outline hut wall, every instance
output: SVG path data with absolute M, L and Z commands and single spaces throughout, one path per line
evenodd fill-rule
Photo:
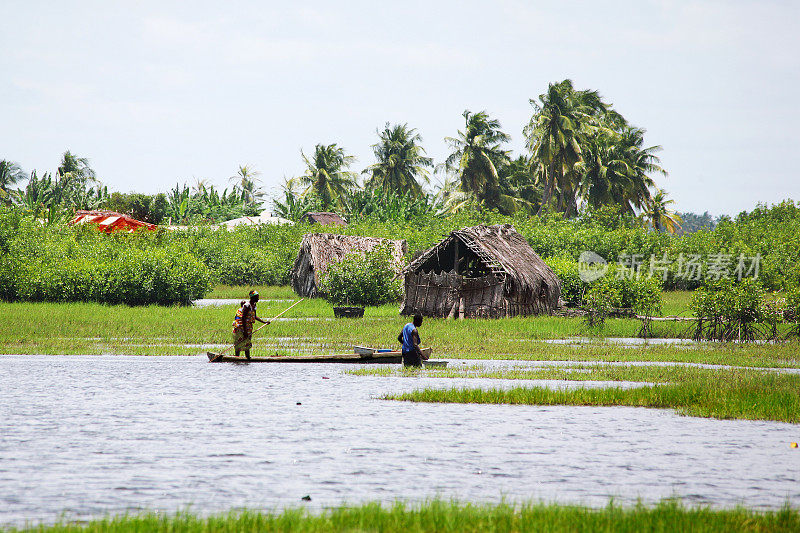
M 314 269 L 309 251 L 302 248 L 294 264 L 291 280 L 292 288 L 299 295 L 303 297 L 317 297 L 317 289 Z
M 452 272 L 439 273 L 408 272 L 405 279 L 405 296 L 401 314 L 407 315 L 418 314 L 429 317 L 463 316 L 469 318 L 498 318 L 506 315 L 509 305 L 503 291 L 503 280 L 494 275 L 489 275 L 478 278 L 466 278 Z
M 466 318 L 496 318 L 542 314 L 549 314 L 552 310 L 547 299 L 525 299 L 516 294 L 509 294 L 506 288 L 506 280 L 494 274 L 476 278 L 466 278 L 452 272 L 440 273 L 408 272 L 405 279 L 405 299 L 400 313 L 406 315 L 419 314 L 428 317 L 462 316 Z

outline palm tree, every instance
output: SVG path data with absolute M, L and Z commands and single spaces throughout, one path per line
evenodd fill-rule
M 621 143 L 625 152 L 627 160 L 631 170 L 631 184 L 626 198 L 631 205 L 638 209 L 644 209 L 651 201 L 650 188 L 658 190 L 650 174 L 658 174 L 665 177 L 669 174 L 660 166 L 661 162 L 659 157 L 654 154 L 661 150 L 661 146 L 644 147 L 644 136 L 645 130 L 641 128 L 628 127 L 623 129 L 621 137 Z
M 372 146 L 377 162 L 363 172 L 370 175 L 365 187 L 385 193 L 393 191 L 400 195 L 408 193 L 415 198 L 424 195 L 419 179 L 428 183 L 428 173 L 427 169 L 433 166 L 432 159 L 424 155 L 425 151 L 420 145 L 422 138 L 413 127 L 409 129 L 407 124 L 399 124 L 392 126 L 387 122 L 383 131 L 378 131 L 380 141 Z
M 232 176 L 229 180 L 234 183 L 234 189 L 238 188 L 242 196 L 243 208 L 247 205 L 254 205 L 263 198 L 264 194 L 263 190 L 255 184 L 261 182 L 258 178 L 260 172 L 256 171 L 251 165 L 239 165 L 236 175 Z
M 446 176 L 441 184 L 437 186 L 437 191 L 433 199 L 433 207 L 437 215 L 446 215 L 456 213 L 468 208 L 471 205 L 479 206 L 478 202 L 473 193 L 466 193 L 461 190 L 459 181 Z
M 632 187 L 632 177 L 633 171 L 626 157 L 625 151 L 620 141 L 620 136 L 613 132 L 609 134 L 605 132 L 596 136 L 590 144 L 583 150 L 582 161 L 579 165 L 583 173 L 581 185 L 581 195 L 589 206 L 596 209 L 604 205 L 616 204 L 620 206 L 620 212 L 627 213 L 633 213 L 634 209 L 628 200 L 629 192 Z
M 524 132 L 527 138 L 527 146 L 534 158 L 541 167 L 540 175 L 543 181 L 543 192 L 539 213 L 549 208 L 554 192 L 558 189 L 559 195 L 556 209 L 572 216 L 577 215 L 577 197 L 579 182 L 579 169 L 575 166 L 581 161 L 582 147 L 588 136 L 601 127 L 600 118 L 608 114 L 610 123 L 623 123 L 625 119 L 610 110 L 609 106 L 604 103 L 598 93 L 590 90 L 576 91 L 569 79 L 548 86 L 548 92 L 539 96 L 539 101 L 529 100 L 535 111 Z
M 458 131 L 458 138 L 444 138 L 454 151 L 449 155 L 444 164 L 445 170 L 456 174 L 462 192 L 473 194 L 479 203 L 489 208 L 494 208 L 505 214 L 513 213 L 526 202 L 502 191 L 498 169 L 509 162 L 508 152 L 502 149 L 501 145 L 510 140 L 509 136 L 500 130 L 499 120 L 489 118 L 485 111 L 474 113 L 466 109 L 462 114 L 465 119 L 465 131 Z
M 0 160 L 0 200 L 7 203 L 11 201 L 11 186 L 25 179 L 26 175 L 19 165 L 18 163 L 5 160 Z
M 202 194 L 210 185 L 210 180 L 207 178 L 194 178 L 194 184 L 192 188 L 195 192 L 195 194 Z
M 81 158 L 76 156 L 68 150 L 62 156 L 61 162 L 57 170 L 57 174 L 62 177 L 67 176 L 71 179 L 76 179 L 85 183 L 97 180 L 94 170 L 90 167 L 88 158 Z
M 318 198 L 323 209 L 327 210 L 333 208 L 341 210 L 346 210 L 349 195 L 356 186 L 356 175 L 347 169 L 355 160 L 354 156 L 346 155 L 343 148 L 339 147 L 335 143 L 330 145 L 316 144 L 312 158 L 307 157 L 301 150 L 301 155 L 306 165 L 306 172 L 297 178 L 298 183 L 307 187 L 302 197 L 311 196 Z
M 295 191 L 297 184 L 297 178 L 285 179 L 280 188 L 280 193 L 283 197 L 283 201 L 277 199 L 273 199 L 273 213 L 277 216 L 297 222 L 307 213 L 313 211 L 318 210 L 318 199 L 310 196 L 302 196 Z
M 662 189 L 656 189 L 649 203 L 646 215 L 650 220 L 652 225 L 657 232 L 663 229 L 672 234 L 681 229 L 681 217 L 667 207 L 669 204 L 673 204 L 675 200 L 667 199 L 667 192 Z
M 524 155 L 520 155 L 498 170 L 501 187 L 506 193 L 526 201 L 532 211 L 536 210 L 540 207 L 542 193 L 541 186 L 541 181 L 538 176 L 539 167 L 534 164 L 533 159 Z
M 86 204 L 85 199 L 87 192 L 87 185 L 98 182 L 94 170 L 90 167 L 88 158 L 78 157 L 67 150 L 63 155 L 56 173 L 57 180 L 54 190 L 53 204 L 68 205 L 80 207 Z
M 58 181 L 53 179 L 50 173 L 45 173 L 40 179 L 35 170 L 31 172 L 30 178 L 24 189 L 19 190 L 18 199 L 25 210 L 31 213 L 34 217 L 38 217 L 43 210 L 56 204 L 55 199 L 58 196 L 56 190 Z

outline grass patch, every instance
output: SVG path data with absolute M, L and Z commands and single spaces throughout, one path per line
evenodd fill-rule
M 217 285 L 212 288 L 210 293 L 205 296 L 205 298 L 212 298 L 225 299 L 234 298 L 247 299 L 250 290 L 257 290 L 262 298 L 279 299 L 289 299 L 293 300 L 298 298 L 290 286 L 277 286 L 257 285 L 253 286 L 225 285 Z
M 339 531 L 424 532 L 502 532 L 525 531 L 574 532 L 635 531 L 691 531 L 695 532 L 768 531 L 797 531 L 800 526 L 800 512 L 786 505 L 778 511 L 755 511 L 742 508 L 726 509 L 690 508 L 675 500 L 666 500 L 651 506 L 640 504 L 628 508 L 611 504 L 601 509 L 572 505 L 536 503 L 514 504 L 475 504 L 435 500 L 418 505 L 367 503 L 355 506 L 341 506 L 316 514 L 303 509 L 289 509 L 277 512 L 238 511 L 204 518 L 190 513 L 167 515 L 152 513 L 133 516 L 121 516 L 79 524 L 66 523 L 11 531 L 35 531 L 43 533 L 89 532 L 203 532 L 214 531 L 227 532 L 274 531 L 306 533 Z
M 741 371 L 710 371 L 699 372 L 683 381 L 630 389 L 616 387 L 596 389 L 582 388 L 571 390 L 555 390 L 544 387 L 518 387 L 507 390 L 491 389 L 487 390 L 466 388 L 445 390 L 425 389 L 402 394 L 386 395 L 382 399 L 437 403 L 471 403 L 539 405 L 604 406 L 622 406 L 660 408 L 671 408 L 684 415 L 722 419 L 768 420 L 795 423 L 800 422 L 800 376 L 767 372 Z
M 608 319 L 603 329 L 587 329 L 582 319 L 542 316 L 491 320 L 482 319 L 464 320 L 426 319 L 420 331 L 425 345 L 433 346 L 435 358 L 601 361 L 668 361 L 775 367 L 800 366 L 798 343 L 777 345 L 698 344 L 690 347 L 656 345 L 629 347 L 604 342 L 604 336 L 634 337 L 639 329 L 639 321 L 626 319 Z M 95 303 L 0 303 L 0 354 L 66 354 L 195 355 L 205 351 L 199 344 L 229 344 L 236 305 L 213 307 L 104 305 Z M 398 307 L 394 304 L 367 308 L 364 319 L 334 319 L 332 305 L 320 299 L 309 299 L 296 306 L 285 315 L 289 319 L 275 322 L 255 335 L 253 355 L 262 355 L 279 350 L 302 350 L 306 353 L 337 353 L 350 350 L 352 344 L 397 348 L 396 336 L 408 319 L 398 315 Z M 257 287 L 263 299 L 259 306 L 259 315 L 267 319 L 283 311 L 292 302 L 268 301 L 294 299 L 288 287 Z M 656 334 L 669 337 L 685 336 L 686 325 L 654 324 Z M 215 288 L 217 297 L 245 297 L 250 287 Z M 585 336 L 590 342 L 560 345 L 541 341 Z
M 662 293 L 662 311 L 661 316 L 685 316 L 689 317 L 693 315 L 690 307 L 693 291 L 666 291 Z
M 728 376 L 753 372 L 761 374 L 769 371 L 760 371 L 737 369 L 718 370 L 679 365 L 673 366 L 590 364 L 592 365 L 550 366 L 536 368 L 520 367 L 489 369 L 479 365 L 441 368 L 364 368 L 346 371 L 349 375 L 366 376 L 383 376 L 447 378 L 503 379 L 522 380 L 598 381 L 616 381 L 658 383 L 685 382 L 696 379 L 708 381 L 721 376 Z

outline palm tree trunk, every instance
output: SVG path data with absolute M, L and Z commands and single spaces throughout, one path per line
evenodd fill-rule
M 538 209 L 537 215 L 542 215 L 545 210 L 549 208 L 549 204 L 552 193 L 555 169 L 555 162 L 552 158 L 548 167 L 548 173 L 545 177 L 545 184 L 542 198 L 539 210 Z

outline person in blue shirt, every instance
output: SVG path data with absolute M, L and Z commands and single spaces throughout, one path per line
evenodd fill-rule
M 419 346 L 421 342 L 418 329 L 422 324 L 423 318 L 419 313 L 413 316 L 413 322 L 405 325 L 398 337 L 398 341 L 402 343 L 402 358 L 404 366 L 422 367 L 422 355 Z

